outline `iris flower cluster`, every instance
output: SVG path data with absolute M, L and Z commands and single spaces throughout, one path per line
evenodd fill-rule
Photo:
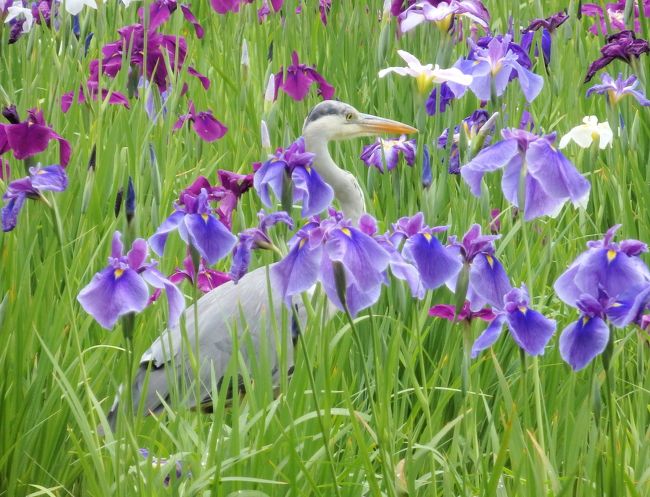
M 581 7 L 581 13 L 584 15 L 597 18 L 596 22 L 588 29 L 592 34 L 596 35 L 600 34 L 607 35 L 607 23 L 604 16 L 607 15 L 611 28 L 618 31 L 626 29 L 625 18 L 625 14 L 626 0 L 618 0 L 618 1 L 606 4 L 605 12 L 600 4 L 594 3 L 584 3 Z M 636 1 L 633 3 L 634 17 L 634 31 L 638 33 L 641 29 L 639 19 L 639 9 Z M 650 17 L 650 0 L 643 0 L 642 5 L 643 5 L 644 17 Z
M 645 40 L 637 37 L 633 31 L 627 30 L 606 37 L 606 43 L 600 50 L 601 56 L 592 63 L 589 67 L 584 82 L 589 82 L 597 72 L 605 67 L 615 60 L 620 60 L 629 64 L 638 59 L 642 54 L 650 52 L 650 44 Z
M 611 339 L 608 322 L 618 328 L 622 328 L 634 322 L 642 327 L 644 311 L 650 303 L 650 271 L 639 255 L 648 251 L 647 245 L 641 241 L 630 239 L 617 243 L 613 242 L 614 235 L 621 225 L 615 225 L 607 231 L 602 240 L 588 242 L 586 251 L 579 255 L 563 274 L 555 281 L 554 288 L 559 298 L 567 304 L 578 309 L 581 314 L 578 320 L 565 328 L 560 338 L 560 352 L 563 358 L 576 371 L 584 368 L 594 358 L 603 352 Z

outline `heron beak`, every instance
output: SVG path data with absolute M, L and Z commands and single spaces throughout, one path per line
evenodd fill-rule
M 387 133 L 396 134 L 410 134 L 419 132 L 416 128 L 397 121 L 376 116 L 367 114 L 360 114 L 357 124 L 364 130 L 362 131 L 372 134 Z

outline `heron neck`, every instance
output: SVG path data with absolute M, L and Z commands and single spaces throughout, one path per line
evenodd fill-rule
M 361 216 L 365 211 L 365 202 L 363 193 L 356 179 L 352 174 L 341 169 L 333 160 L 328 149 L 328 143 L 320 138 L 316 138 L 305 135 L 305 150 L 315 154 L 314 161 L 314 167 L 323 180 L 333 188 L 335 197 L 338 201 L 341 209 L 345 218 L 349 218 L 356 224 Z

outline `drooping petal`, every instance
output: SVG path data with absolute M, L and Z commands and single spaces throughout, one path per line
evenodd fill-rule
M 370 286 L 362 287 L 354 283 L 355 278 L 346 266 L 342 266 L 345 282 L 345 307 L 341 301 L 338 294 L 334 265 L 331 259 L 327 257 L 323 257 L 320 271 L 324 290 L 332 303 L 341 310 L 345 310 L 346 305 L 352 317 L 356 316 L 360 310 L 367 308 L 376 303 L 379 298 L 382 286 L 381 282 L 376 282 Z
M 460 172 L 462 177 L 469 186 L 472 193 L 476 196 L 480 196 L 481 192 L 481 181 L 485 173 L 493 171 L 503 167 L 507 164 L 519 153 L 518 148 L 517 140 L 504 140 L 496 144 L 483 149 L 475 158 L 466 165 L 462 167 Z
M 430 289 L 435 289 L 442 285 L 460 271 L 462 264 L 458 259 L 446 251 L 438 239 L 430 234 L 425 232 L 411 237 L 404 243 L 403 253 L 406 259 L 412 261 L 418 270 L 425 288 Z
M 14 229 L 17 223 L 17 218 L 24 204 L 26 197 L 24 193 L 11 198 L 7 202 L 3 207 L 1 213 L 2 227 L 4 232 L 8 232 Z
M 174 284 L 155 268 L 149 267 L 142 274 L 142 276 L 147 283 L 158 289 L 164 289 L 167 297 L 169 317 L 169 327 L 173 328 L 179 323 L 180 317 L 185 307 L 185 301 L 182 293 Z
M 155 234 L 150 237 L 148 241 L 150 246 L 157 255 L 161 256 L 163 255 L 166 242 L 169 233 L 177 229 L 184 218 L 184 213 L 179 211 L 175 212 L 160 225 Z
M 502 309 L 504 304 L 504 297 L 512 288 L 508 277 L 503 267 L 500 262 L 496 257 L 483 253 L 479 253 L 474 259 L 470 267 L 469 284 L 471 290 L 483 300 L 492 306 L 498 309 Z M 483 307 L 483 302 L 476 306 L 471 300 L 472 306 L 472 310 Z
M 271 267 L 270 275 L 273 288 L 288 304 L 292 296 L 308 289 L 315 284 L 319 276 L 322 253 L 322 246 L 311 247 L 306 238 L 302 238 L 295 244 L 285 258 Z
M 193 121 L 193 128 L 199 137 L 208 142 L 216 141 L 224 136 L 228 129 L 228 128 L 215 118 L 209 110 L 205 112 L 199 112 L 195 117 Z
M 283 194 L 283 187 L 285 179 L 285 172 L 286 162 L 269 160 L 263 164 L 255 173 L 254 178 L 254 187 L 261 199 L 263 204 L 269 208 L 273 205 L 269 193 L 269 189 L 274 193 L 277 198 L 281 199 Z
M 594 358 L 605 350 L 609 339 L 609 329 L 605 322 L 598 317 L 591 317 L 583 315 L 579 320 L 571 324 L 564 329 L 560 337 L 559 346 L 560 354 L 565 361 L 570 364 L 574 371 L 579 371 L 589 364 Z
M 551 338 L 556 328 L 556 321 L 547 318 L 540 313 L 532 309 L 524 307 L 518 307 L 512 312 L 507 313 L 507 321 L 509 329 L 517 345 L 523 349 L 528 355 L 539 355 L 543 354 L 545 346 Z
M 334 198 L 334 192 L 330 185 L 324 182 L 314 169 L 310 167 L 309 168 L 297 167 L 292 172 L 291 177 L 293 184 L 295 201 L 302 201 L 302 207 L 301 214 L 303 219 L 318 214 L 330 206 Z
M 635 288 L 634 287 L 620 295 L 614 303 L 610 304 L 606 311 L 607 317 L 616 327 L 625 327 L 637 318 L 650 302 L 650 281 L 645 287 Z
M 506 319 L 504 315 L 497 315 L 484 331 L 475 341 L 472 347 L 471 356 L 473 359 L 482 351 L 492 346 L 500 336 Z
M 184 216 L 184 223 L 190 238 L 190 242 L 210 265 L 214 264 L 220 259 L 229 253 L 235 245 L 237 238 L 218 220 L 214 216 L 206 214 L 189 214 Z

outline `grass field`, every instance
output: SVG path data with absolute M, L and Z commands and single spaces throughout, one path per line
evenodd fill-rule
M 39 24 L 9 45 L 10 25 L 0 25 L 0 108 L 15 103 L 21 121 L 33 107 L 41 110 L 48 125 L 71 144 L 67 190 L 43 193 L 47 202 L 27 199 L 14 229 L 0 235 L 0 496 L 299 496 L 650 496 L 650 335 L 635 325 L 613 328 L 608 370 L 600 356 L 575 373 L 559 353 L 559 334 L 581 314 L 554 295 L 553 284 L 577 256 L 615 224 L 622 224 L 616 239 L 650 240 L 650 113 L 632 97 L 610 107 L 604 95 L 585 95 L 601 78 L 582 84 L 590 63 L 598 57 L 606 37 L 588 32 L 595 18 L 577 15 L 579 1 L 486 2 L 492 34 L 506 33 L 510 22 L 519 27 L 567 8 L 569 19 L 553 32 L 549 66 L 531 52 L 532 71 L 543 78 L 542 92 L 528 105 L 516 80 L 485 104 L 489 113 L 499 112 L 492 144 L 500 141 L 500 129 L 518 127 L 524 110 L 531 112 L 535 133 L 564 135 L 591 114 L 614 128 L 613 144 L 605 149 L 570 144 L 561 152 L 592 185 L 588 205 L 582 210 L 566 204 L 555 218 L 544 216 L 526 223 L 502 195 L 499 172 L 485 175 L 482 196 L 476 198 L 459 175 L 450 175 L 436 142 L 443 130 L 457 125 L 481 105 L 470 91 L 441 114 L 427 115 L 413 79 L 392 74 L 379 79 L 379 70 L 402 64 L 397 48 L 447 69 L 468 53 L 469 19 L 458 20 L 451 36 L 429 21 L 398 37 L 398 20 L 382 10 L 381 1 L 334 0 L 323 25 L 316 0 L 306 0 L 297 14 L 298 0 L 286 0 L 281 11 L 258 23 L 258 2 L 242 4 L 238 13 L 217 14 L 206 0 L 191 1 L 191 9 L 206 33 L 200 40 L 178 10 L 157 31 L 186 37 L 187 55 L 181 71 L 167 58 L 170 96 L 154 122 L 147 114 L 145 96 L 125 67 L 113 78 L 101 74 L 100 86 L 127 96 L 129 108 L 99 100 L 76 103 L 62 113 L 61 97 L 88 81 L 90 60 L 100 58 L 102 46 L 119 39 L 118 28 L 138 22 L 138 1 L 127 7 L 116 0 L 107 0 L 80 12 L 80 38 L 73 36 L 71 16 L 60 5 L 55 30 Z M 371 137 L 331 144 L 333 160 L 360 180 L 368 209 L 384 232 L 400 217 L 423 212 L 428 226 L 449 225 L 448 233 L 460 236 L 476 222 L 488 233 L 492 209 L 501 209 L 496 254 L 516 287 L 527 284 L 533 307 L 558 324 L 542 356 L 526 356 L 505 330 L 496 344 L 470 361 L 465 354 L 486 323 L 453 323 L 427 315 L 432 304 L 456 304 L 456 297 L 444 286 L 414 300 L 406 283 L 390 276 L 378 302 L 349 321 L 342 312 L 327 320 L 323 291 L 314 296 L 291 380 L 284 375 L 276 392 L 263 360 L 247 368 L 235 358 L 229 370 L 232 377 L 242 374 L 247 394 L 228 401 L 223 390 L 208 415 L 171 404 L 162 417 L 121 415 L 115 433 L 98 434 L 119 385 L 133 374 L 123 334 L 124 319 L 108 332 L 83 310 L 76 296 L 106 264 L 114 231 L 148 239 L 171 212 L 178 194 L 201 174 L 215 183 L 217 169 L 252 174 L 252 163 L 268 159 L 260 139 L 260 120 L 267 121 L 273 149 L 287 146 L 300 135 L 305 116 L 320 99 L 313 87 L 302 102 L 281 91 L 273 104 L 263 99 L 269 76 L 290 65 L 293 50 L 336 88 L 334 96 L 359 110 L 417 126 L 417 142 L 431 149 L 432 184 L 422 188 L 423 150 L 419 147 L 412 168 L 403 162 L 385 175 L 358 159 Z M 166 326 L 168 313 L 164 298 L 134 316 L 132 348 L 137 359 Z M 208 109 L 229 129 L 222 139 L 206 143 L 188 126 L 173 130 L 178 115 L 187 113 L 189 98 L 200 112 Z M 24 161 L 4 152 L 12 173 L 0 181 L 0 192 L 27 173 L 29 164 L 59 164 L 59 146 L 53 139 L 45 151 Z M 256 225 L 262 202 L 253 189 L 244 194 L 233 216 L 233 233 Z M 639 92 L 650 91 L 650 58 L 645 53 L 628 64 L 617 59 L 603 71 L 639 76 Z M 128 228 L 123 212 L 114 216 L 116 196 L 131 176 L 135 192 L 135 217 Z M 182 264 L 186 245 L 173 234 L 158 267 L 167 275 Z M 285 254 L 292 230 L 276 227 L 272 239 Z M 278 257 L 270 251 L 254 251 L 252 268 L 273 262 Z M 189 65 L 211 79 L 207 91 L 187 71 Z M 637 37 L 647 39 L 650 21 L 641 13 Z M 187 306 L 198 296 L 191 284 L 183 283 Z M 240 63 L 244 39 L 251 59 L 248 67 Z M 227 273 L 230 257 L 214 266 Z M 299 206 L 290 213 L 301 227 Z M 87 168 L 94 148 L 96 166 Z

